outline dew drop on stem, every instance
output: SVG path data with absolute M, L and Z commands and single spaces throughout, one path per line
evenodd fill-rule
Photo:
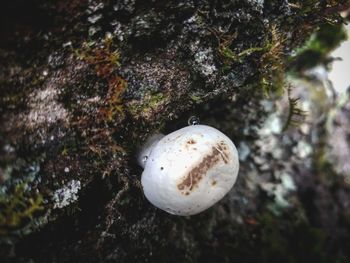
M 200 119 L 196 116 L 191 116 L 188 120 L 188 124 L 189 126 L 196 125 L 200 124 Z

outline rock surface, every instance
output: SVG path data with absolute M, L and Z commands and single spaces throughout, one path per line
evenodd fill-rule
M 309 103 L 310 119 L 298 128 L 283 131 L 289 100 L 277 99 L 283 92 L 284 72 L 288 66 L 287 59 L 324 22 L 341 23 L 341 17 L 333 12 L 347 1 L 289 1 L 285 0 L 259 1 L 246 0 L 210 1 L 103 0 L 75 1 L 14 0 L 2 2 L 0 14 L 0 194 L 0 258 L 5 261 L 28 262 L 213 262 L 254 261 L 325 262 L 337 259 L 340 263 L 349 260 L 349 235 L 350 215 L 348 202 L 350 191 L 346 165 L 332 138 L 334 126 L 341 139 L 348 140 L 348 106 L 338 107 L 322 91 L 316 94 L 309 88 L 294 89 L 298 97 Z M 215 207 L 197 216 L 182 218 L 169 215 L 151 206 L 144 197 L 140 185 L 141 170 L 135 157 L 137 150 L 150 134 L 159 131 L 166 133 L 184 126 L 191 115 L 199 116 L 202 123 L 214 126 L 231 137 L 239 149 L 241 161 L 240 173 L 234 190 Z M 328 109 L 334 109 L 334 120 L 327 117 Z M 339 169 L 327 160 L 334 159 L 340 164 Z M 330 153 L 328 158 L 328 146 L 336 147 Z

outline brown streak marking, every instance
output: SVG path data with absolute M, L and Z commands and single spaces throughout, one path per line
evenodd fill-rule
M 227 153 L 225 152 L 226 148 L 227 147 L 223 148 L 222 149 L 221 145 L 224 145 L 222 141 L 220 146 L 219 144 L 217 147 L 223 159 L 226 164 L 228 163 L 229 157 Z
M 196 142 L 194 139 L 190 139 L 186 142 L 189 144 L 195 144 Z
M 184 193 L 185 192 L 181 192 L 186 195 L 189 195 L 190 191 L 196 186 L 197 186 L 199 182 L 207 171 L 217 163 L 220 161 L 219 155 L 220 156 L 221 156 L 224 162 L 227 163 L 228 161 L 228 154 L 222 150 L 224 149 L 219 145 L 218 144 L 216 149 L 216 147 L 212 147 L 212 153 L 203 158 L 203 160 L 194 168 L 190 171 L 185 179 L 179 184 L 177 186 L 180 191 L 184 190 L 186 188 L 190 188 Z

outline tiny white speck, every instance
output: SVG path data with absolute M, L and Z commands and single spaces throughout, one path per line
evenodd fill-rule
M 93 23 L 91 24 L 95 24 L 98 20 L 102 18 L 102 14 L 98 14 L 88 17 L 88 22 Z
M 64 172 L 67 173 L 71 170 L 67 167 L 65 167 Z
M 72 42 L 70 41 L 69 41 L 65 43 L 61 46 L 65 47 L 72 46 Z

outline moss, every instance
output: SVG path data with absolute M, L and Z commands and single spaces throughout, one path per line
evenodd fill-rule
M 107 36 L 103 41 L 101 45 L 96 46 L 95 42 L 88 42 L 84 43 L 81 49 L 75 51 L 76 56 L 80 59 L 85 61 L 94 67 L 95 72 L 98 77 L 106 81 L 108 86 L 108 92 L 104 102 L 105 105 L 99 109 L 100 115 L 106 122 L 112 123 L 116 118 L 120 119 L 124 119 L 125 115 L 122 98 L 122 95 L 127 88 L 127 82 L 120 76 L 116 72 L 120 65 L 119 61 L 120 57 L 119 51 L 114 46 L 113 38 Z
M 278 30 L 276 25 L 273 25 L 270 29 L 270 39 L 266 45 L 269 49 L 262 56 L 260 65 L 261 71 L 260 84 L 265 95 L 269 96 L 271 93 L 275 95 L 279 96 L 283 95 L 285 82 L 284 83 L 285 73 L 285 68 L 283 48 L 284 48 L 285 39 L 282 34 Z
M 145 93 L 141 102 L 137 101 L 133 101 L 129 103 L 128 108 L 129 112 L 133 115 L 135 116 L 140 115 L 146 115 L 151 111 L 155 110 L 156 109 L 166 100 L 166 96 L 163 93 L 159 92 L 156 93 L 149 92 Z
M 305 118 L 307 114 L 307 112 L 301 109 L 299 105 L 299 98 L 292 98 L 291 95 L 291 85 L 288 89 L 288 96 L 289 108 L 288 112 L 287 119 L 282 129 L 282 132 L 286 131 L 290 126 L 298 126 Z
M 331 61 L 328 57 L 331 51 L 332 51 L 339 46 L 341 42 L 347 40 L 347 34 L 345 29 L 343 25 L 322 24 L 318 31 L 313 34 L 305 45 L 301 49 L 297 50 L 297 55 L 290 59 L 291 69 L 298 72 L 304 70 L 311 68 L 317 65 L 322 63 L 326 64 Z
M 219 42 L 219 45 L 218 49 L 219 53 L 223 60 L 224 66 L 225 67 L 229 66 L 233 63 L 242 63 L 246 58 L 254 53 L 259 52 L 263 52 L 268 50 L 270 46 L 255 47 L 251 47 L 244 50 L 238 53 L 232 50 L 231 46 L 233 41 L 236 37 L 236 33 L 229 35 L 218 36 L 218 34 L 214 31 L 211 32 L 215 35 Z
M 63 156 L 67 156 L 69 152 L 67 146 L 64 146 L 61 152 L 62 157 Z
M 315 9 L 319 9 L 320 7 L 319 5 L 320 1 L 318 0 L 304 0 L 302 1 L 296 1 L 290 4 L 291 7 L 294 8 L 298 9 L 302 12 L 301 13 L 305 15 L 313 11 L 315 11 Z
M 219 41 L 218 51 L 223 60 L 223 66 L 222 70 L 224 73 L 230 70 L 233 63 L 242 63 L 249 57 L 253 55 L 261 55 L 255 61 L 260 69 L 260 83 L 259 87 L 267 97 L 272 94 L 279 96 L 283 94 L 284 90 L 284 77 L 285 69 L 283 47 L 284 47 L 285 39 L 278 29 L 276 25 L 272 25 L 269 30 L 270 31 L 269 38 L 265 40 L 262 46 L 257 46 L 248 48 L 238 53 L 231 49 L 232 43 L 236 36 L 236 33 L 228 36 L 219 36 L 214 32 L 213 32 Z
M 34 214 L 44 209 L 43 204 L 43 196 L 39 193 L 32 194 L 28 189 L 28 184 L 24 182 L 15 186 L 13 193 L 0 197 L 0 235 L 4 235 L 14 230 L 22 228 L 29 221 L 33 219 Z
M 242 63 L 244 58 L 245 58 L 256 52 L 262 52 L 268 50 L 269 48 L 268 46 L 264 47 L 253 47 L 246 49 L 241 52 L 237 54 L 230 49 L 229 47 L 224 46 L 222 47 L 221 47 L 219 51 L 222 56 L 228 60 L 230 61 Z
M 104 78 L 108 77 L 115 69 L 115 68 L 120 66 L 119 62 L 120 56 L 119 51 L 114 48 L 113 38 L 105 38 L 101 46 L 94 47 L 97 45 L 93 42 L 84 42 L 80 49 L 75 49 L 74 52 L 78 58 L 87 62 L 95 67 L 95 71 L 98 76 Z
M 197 104 L 201 103 L 203 101 L 201 97 L 202 96 L 194 95 L 196 94 L 191 94 L 190 96 L 191 100 L 195 102 Z
M 305 0 L 301 1 L 291 1 L 289 4 L 290 7 L 294 9 L 298 9 L 301 14 L 305 16 L 307 15 L 314 14 L 318 12 L 322 11 L 322 9 L 331 9 L 337 7 L 338 7 L 342 4 L 341 1 L 337 0 L 327 0 L 323 1 L 315 0 Z M 343 1 L 344 4 L 347 1 Z
M 164 95 L 161 93 L 156 93 L 151 95 L 150 94 L 148 101 L 147 99 L 147 104 L 151 107 L 153 107 L 160 103 L 164 98 Z
M 100 109 L 101 114 L 104 119 L 110 122 L 111 122 L 117 117 L 123 119 L 125 116 L 123 102 L 121 96 L 126 89 L 127 87 L 127 83 L 124 79 L 119 76 L 112 76 L 108 81 L 108 92 L 106 100 L 106 106 Z

